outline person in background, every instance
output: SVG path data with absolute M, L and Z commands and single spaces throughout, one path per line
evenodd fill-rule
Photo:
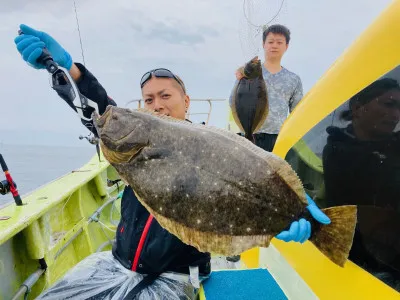
M 282 66 L 281 61 L 289 46 L 290 38 L 290 32 L 288 28 L 282 25 L 276 24 L 266 28 L 263 32 L 263 36 L 264 62 L 262 66 L 263 76 L 266 83 L 269 103 L 269 113 L 263 125 L 254 135 L 256 145 L 267 151 L 272 152 L 279 132 L 286 119 L 303 97 L 303 90 L 301 80 L 299 76 Z M 243 74 L 237 70 L 235 74 L 237 81 L 243 77 Z
M 400 84 L 395 78 L 383 78 L 374 82 L 355 95 L 349 100 L 347 109 L 341 113 L 340 118 L 350 123 L 343 128 L 331 125 L 327 127 L 328 138 L 322 156 L 324 172 L 325 196 L 327 207 L 343 205 L 357 205 L 357 215 L 358 221 L 349 259 L 400 292 L 400 240 L 399 236 L 400 226 L 400 132 L 398 126 L 400 122 Z

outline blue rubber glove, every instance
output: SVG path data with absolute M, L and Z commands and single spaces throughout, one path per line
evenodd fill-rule
M 54 39 L 51 36 L 44 32 L 38 31 L 26 25 L 22 24 L 21 23 L 20 28 L 24 34 L 16 37 L 14 41 L 17 47 L 17 49 L 22 56 L 25 61 L 33 67 L 37 69 L 42 69 L 46 67 L 42 64 L 41 64 L 36 61 L 42 53 L 42 49 L 46 47 L 52 56 L 54 61 L 60 66 L 70 70 L 72 65 L 72 59 L 69 53 L 65 51 L 61 45 Z
M 310 222 L 302 218 L 298 221 L 293 222 L 290 227 L 289 231 L 283 231 L 276 236 L 276 238 L 287 242 L 293 241 L 303 243 L 310 238 L 311 234 L 311 226 Z M 330 224 L 330 220 L 328 216 L 327 216 L 320 210 L 312 199 L 306 194 L 306 197 L 309 204 L 307 208 L 312 216 L 319 222 L 323 224 Z

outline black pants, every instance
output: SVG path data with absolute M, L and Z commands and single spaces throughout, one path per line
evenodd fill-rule
M 265 150 L 265 151 L 272 152 L 273 149 L 278 136 L 277 134 L 257 133 L 258 134 L 254 134 L 255 144 L 259 147 Z M 244 136 L 242 133 L 236 133 L 239 135 Z
M 272 152 L 273 149 L 278 136 L 277 134 L 257 133 L 258 134 L 254 134 L 255 142 L 256 145 L 261 148 L 265 150 L 265 151 Z

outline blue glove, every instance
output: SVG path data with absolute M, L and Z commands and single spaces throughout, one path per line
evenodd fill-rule
M 276 236 L 276 238 L 287 242 L 293 241 L 303 243 L 310 238 L 311 234 L 311 226 L 310 222 L 302 218 L 298 221 L 293 222 L 290 227 L 289 231 L 283 231 Z M 323 224 L 330 224 L 330 220 L 328 216 L 327 216 L 320 210 L 312 199 L 306 194 L 306 197 L 309 204 L 307 208 L 312 216 L 319 222 Z
M 21 23 L 20 28 L 22 30 L 23 34 L 15 38 L 14 42 L 16 43 L 17 49 L 22 56 L 25 61 L 33 67 L 37 69 L 43 69 L 46 67 L 44 65 L 39 63 L 36 61 L 40 56 L 44 47 L 48 50 L 56 63 L 62 67 L 67 68 L 65 69 L 70 70 L 72 65 L 72 59 L 69 53 L 64 50 L 60 44 L 49 35 L 44 32 L 38 31 Z

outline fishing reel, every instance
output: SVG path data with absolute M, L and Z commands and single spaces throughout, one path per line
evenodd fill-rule
M 9 191 L 11 190 L 9 182 L 7 180 L 3 180 L 1 181 L 0 182 L 0 193 L 1 195 L 5 195 L 11 192 Z M 14 182 L 13 182 L 15 187 L 17 187 L 16 183 Z
M 121 180 L 122 179 L 111 180 L 107 178 L 107 186 L 110 187 L 111 187 L 116 184 L 118 185 L 118 184 Z
M 88 142 L 93 145 L 98 145 L 99 141 L 99 138 L 98 138 L 94 136 L 90 137 L 92 136 L 84 136 L 80 135 L 79 138 L 80 140 L 85 139 L 87 139 Z
M 94 136 L 89 136 L 91 135 L 86 136 L 80 135 L 79 138 L 81 140 L 86 139 L 90 144 L 95 145 L 97 154 L 98 154 L 99 161 L 101 161 L 100 152 L 100 148 L 99 143 L 100 139 L 98 137 Z
M 7 180 L 1 181 L 0 182 L 0 194 L 5 195 L 10 192 L 11 192 L 15 201 L 16 205 L 20 206 L 23 205 L 21 198 L 17 189 L 16 184 L 12 178 L 12 177 L 8 169 L 8 167 L 1 153 L 0 155 L 0 164 L 1 168 L 3 171 Z

